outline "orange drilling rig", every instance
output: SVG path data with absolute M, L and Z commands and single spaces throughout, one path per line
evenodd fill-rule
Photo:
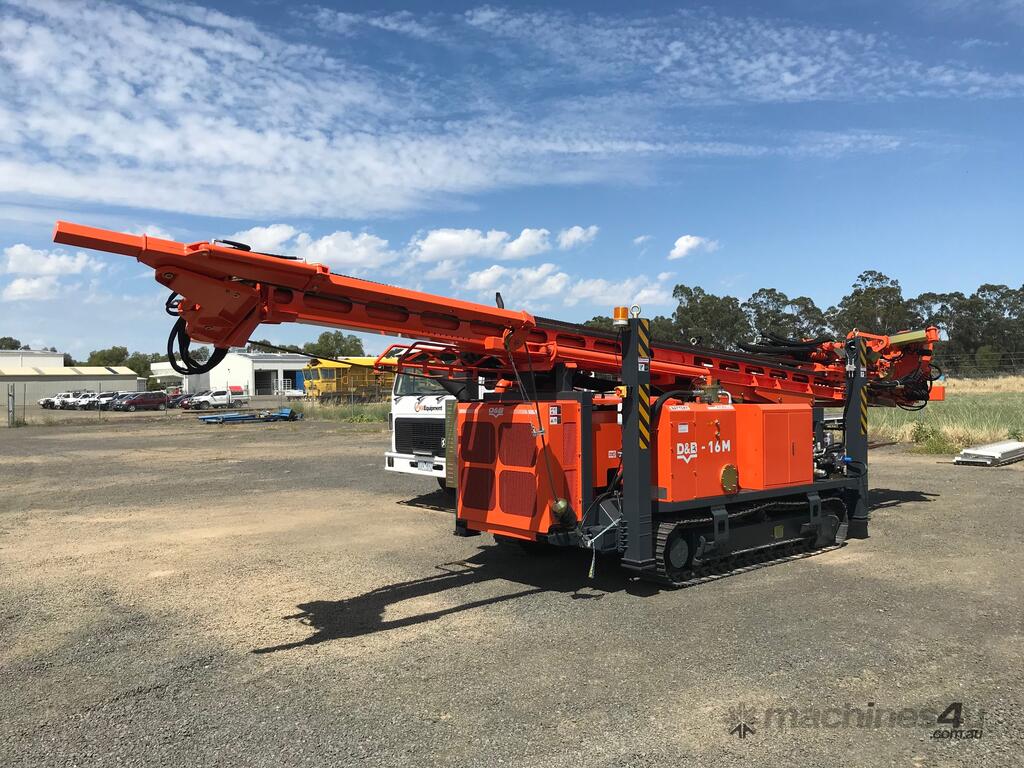
M 845 339 L 792 340 L 771 336 L 739 353 L 651 340 L 650 323 L 635 308 L 615 307 L 613 333 L 505 309 L 424 293 L 332 273 L 326 266 L 257 251 L 231 241 L 185 243 L 57 222 L 55 242 L 133 257 L 153 269 L 157 281 L 172 292 L 165 308 L 176 320 L 167 344 L 170 363 L 183 374 L 204 372 L 218 363 L 230 347 L 245 345 L 258 325 L 295 322 L 381 333 L 415 340 L 382 353 L 379 365 L 438 380 L 452 395 L 445 417 L 446 484 L 456 492 L 455 534 L 469 536 L 487 532 L 506 539 L 585 549 L 617 557 L 622 567 L 643 578 L 677 588 L 843 544 L 846 538 L 868 535 L 868 406 L 918 408 L 942 396 L 930 358 L 939 333 L 935 327 L 885 336 L 853 331 Z M 216 347 L 208 362 L 196 362 L 188 352 L 193 339 Z

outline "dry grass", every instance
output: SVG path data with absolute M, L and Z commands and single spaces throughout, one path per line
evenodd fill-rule
M 293 406 L 296 410 L 303 413 L 304 418 L 325 421 L 333 421 L 351 423 L 383 423 L 387 422 L 391 406 L 389 402 L 377 403 L 336 404 L 323 404 L 313 401 L 306 401 Z
M 947 400 L 930 404 L 920 412 L 908 412 L 897 409 L 874 408 L 870 415 L 870 432 L 873 440 L 907 442 L 915 443 L 921 450 L 930 453 L 954 453 L 965 447 L 1008 439 L 1021 439 L 1024 434 L 1024 390 L 966 391 L 951 387 L 947 392 Z
M 951 378 L 946 380 L 947 392 L 953 394 L 990 393 L 1024 393 L 1024 376 L 1014 376 L 1007 375 L 994 377 L 965 379 Z

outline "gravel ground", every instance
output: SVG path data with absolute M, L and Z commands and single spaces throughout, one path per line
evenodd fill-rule
M 1022 500 L 1024 464 L 996 469 L 965 468 L 887 448 L 873 453 L 874 518 L 871 537 L 836 551 L 680 591 L 659 591 L 629 581 L 607 563 L 588 581 L 589 559 L 575 552 L 540 559 L 494 544 L 490 537 L 453 538 L 451 512 L 428 481 L 385 473 L 380 467 L 387 434 L 372 427 L 316 423 L 212 427 L 177 421 L 0 430 L 0 765 L 455 766 L 1020 765 L 1024 692 Z M 953 702 L 963 702 L 964 728 L 983 728 L 981 739 L 935 740 L 935 716 Z M 742 740 L 733 729 L 742 720 L 755 730 Z

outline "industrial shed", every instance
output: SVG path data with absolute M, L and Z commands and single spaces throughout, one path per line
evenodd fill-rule
M 240 349 L 234 349 L 211 371 L 205 374 L 188 376 L 184 387 L 187 392 L 196 392 L 207 389 L 219 390 L 238 386 L 243 393 L 250 395 L 269 395 L 278 394 L 288 389 L 303 389 L 303 369 L 309 364 L 309 358 L 300 354 L 280 353 L 246 352 Z M 168 362 L 156 362 L 151 364 L 152 377 L 162 386 L 183 386 L 182 374 L 175 373 Z
M 33 367 L 46 368 L 63 367 L 65 363 L 64 354 L 60 352 L 53 352 L 45 350 L 0 350 L 0 369 L 15 367 Z
M 15 384 L 15 402 L 31 402 L 65 391 L 136 391 L 145 388 L 145 384 L 132 369 L 123 366 L 23 367 L 8 366 L 0 360 L 0 393 L 5 397 L 10 383 Z

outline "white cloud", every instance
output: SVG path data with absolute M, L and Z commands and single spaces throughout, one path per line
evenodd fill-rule
M 377 269 L 392 262 L 398 257 L 398 253 L 390 249 L 388 240 L 365 232 L 358 233 L 342 230 L 317 238 L 288 224 L 278 223 L 265 226 L 258 226 L 232 234 L 228 239 L 248 244 L 256 251 L 285 254 L 310 262 L 323 264 L 335 269 L 341 269 L 358 273 L 366 270 Z
M 605 307 L 605 315 L 609 312 L 611 307 L 622 305 L 658 306 L 672 302 L 672 286 L 644 276 L 636 276 L 619 281 L 611 281 L 601 278 L 580 279 L 573 285 L 571 293 L 565 302 L 570 306 L 580 303 L 587 303 Z
M 671 273 L 662 273 L 654 280 L 645 276 L 636 276 L 616 281 L 599 278 L 585 278 L 573 277 L 550 262 L 533 267 L 512 268 L 497 264 L 469 274 L 458 286 L 479 294 L 482 299 L 499 290 L 509 307 L 525 307 L 549 306 L 556 300 L 559 305 L 570 306 L 587 305 L 606 313 L 615 305 L 639 303 L 643 306 L 658 306 L 672 303 Z
M 652 236 L 647 234 L 643 234 L 633 238 L 632 242 L 635 246 L 642 247 L 646 245 L 652 238 Z
M 977 38 L 969 38 L 959 42 L 958 45 L 965 50 L 969 50 L 975 48 L 989 49 L 996 48 L 1003 48 L 1009 45 L 1006 41 L 994 41 Z
M 558 247 L 562 250 L 567 250 L 578 246 L 582 246 L 590 243 L 595 239 L 599 231 L 599 226 L 592 225 L 585 228 L 579 225 L 575 225 L 560 232 L 558 236 Z
M 2 271 L 11 274 L 48 275 L 65 275 L 80 274 L 87 271 L 94 272 L 102 270 L 104 265 L 99 259 L 83 252 L 78 252 L 72 255 L 59 250 L 40 250 L 31 248 L 24 244 L 19 243 L 5 248 L 3 252 L 5 259 Z
M 125 231 L 130 234 L 145 235 L 156 238 L 168 240 L 175 240 L 175 238 L 171 233 L 157 225 L 152 224 L 131 227 Z
M 320 8 L 314 12 L 313 17 L 319 25 L 343 35 L 353 36 L 359 31 L 359 27 L 363 26 L 387 32 L 404 35 L 415 39 L 436 42 L 447 40 L 447 36 L 438 28 L 416 18 L 414 14 L 408 11 L 402 11 L 385 14 L 362 14 L 337 11 Z
M 450 18 L 429 13 L 343 14 L 329 24 L 300 16 L 291 22 L 352 35 L 402 34 L 423 41 L 391 57 L 368 58 L 374 46 L 297 43 L 268 26 L 193 5 L 146 1 L 141 7 L 87 0 L 6 1 L 0 52 L 0 192 L 16 202 L 34 197 L 218 216 L 364 217 L 443 205 L 461 196 L 508 187 L 648 179 L 653 161 L 670 157 L 759 157 L 772 154 L 889 151 L 906 143 L 898 137 L 873 134 L 810 140 L 791 134 L 766 135 L 761 144 L 723 137 L 717 127 L 701 136 L 677 123 L 677 108 L 718 103 L 1019 97 L 1024 91 L 1024 74 L 976 68 L 935 54 L 916 59 L 893 37 L 751 17 L 728 17 L 710 10 L 624 17 L 594 13 L 530 12 L 485 8 Z M 441 28 L 480 64 L 461 72 L 441 71 L 431 45 L 441 42 Z M 566 86 L 539 100 L 530 84 L 554 79 Z M 600 96 L 587 96 L 596 80 L 607 86 Z
M 995 21 L 998 26 L 1008 22 L 1018 25 L 1024 25 L 1024 0 L 919 0 L 915 3 L 922 12 L 931 16 L 954 16 L 975 23 L 980 19 Z
M 1024 88 L 1024 76 L 1016 72 L 993 72 L 933 56 L 926 61 L 909 53 L 898 37 L 848 29 L 802 24 L 755 16 L 729 16 L 703 8 L 664 14 L 578 14 L 556 11 L 523 11 L 486 8 L 466 13 L 467 24 L 492 36 L 494 47 L 504 46 L 519 54 L 517 61 L 531 61 L 526 52 L 550 68 L 557 68 L 562 76 L 620 84 L 623 93 L 660 99 L 664 105 L 875 100 L 911 97 L 1017 97 Z M 942 0 L 954 4 L 983 5 L 991 0 Z M 1004 5 L 1024 9 L 1020 0 L 997 0 Z
M 668 256 L 669 260 L 681 259 L 698 250 L 702 250 L 706 252 L 713 252 L 717 250 L 719 246 L 718 242 L 704 237 L 686 234 L 679 237 L 675 242 L 673 247 Z
M 547 229 L 534 229 L 524 228 L 518 237 L 504 245 L 502 249 L 501 258 L 508 259 L 520 259 L 539 254 L 550 250 L 551 246 L 548 240 L 550 233 Z
M 491 230 L 485 234 L 477 229 L 462 229 L 442 228 L 428 231 L 422 238 L 413 238 L 411 246 L 421 260 L 426 261 L 457 260 L 480 256 L 496 256 L 509 237 L 507 232 Z
M 490 230 L 486 234 L 477 229 L 459 229 L 443 228 L 428 231 L 425 235 L 411 238 L 410 249 L 419 261 L 453 262 L 473 258 L 493 258 L 511 260 L 529 257 L 550 250 L 549 230 L 524 228 L 514 240 L 509 233 L 499 230 Z
M 278 223 L 267 226 L 258 226 L 232 234 L 228 239 L 247 244 L 255 251 L 277 253 L 282 249 L 285 243 L 297 235 L 298 231 L 293 226 Z
M 56 275 L 44 275 L 46 276 L 28 278 L 20 277 L 13 280 L 6 286 L 0 296 L 7 301 L 33 301 L 54 299 L 61 290 Z
M 450 259 L 440 259 L 424 276 L 428 279 L 451 279 L 465 272 L 462 260 Z
M 347 231 L 339 231 L 316 239 L 305 233 L 300 233 L 295 240 L 295 248 L 289 250 L 289 254 L 313 262 L 324 264 L 331 267 L 357 271 L 365 269 L 378 268 L 393 261 L 398 255 L 389 249 L 387 240 L 364 232 L 357 235 Z
M 465 280 L 465 286 L 468 290 L 482 293 L 497 291 L 501 291 L 505 300 L 525 306 L 534 305 L 546 299 L 565 295 L 571 282 L 570 276 L 551 263 L 546 263 L 533 267 L 510 268 L 500 265 L 493 265 L 483 270 L 470 273 Z

